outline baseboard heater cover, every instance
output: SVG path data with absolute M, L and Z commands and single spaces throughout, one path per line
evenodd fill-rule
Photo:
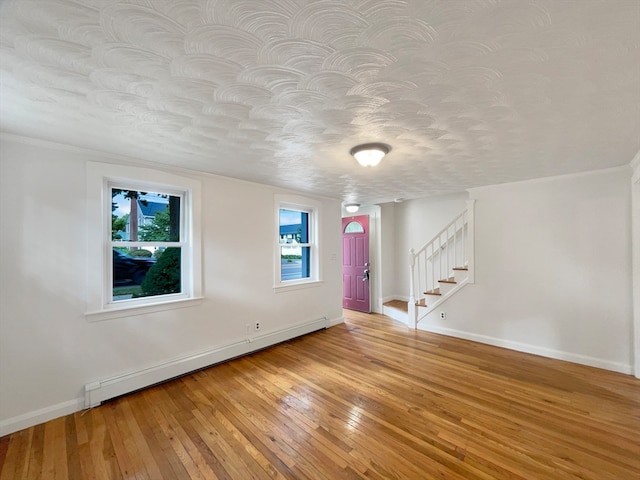
M 164 363 L 140 370 L 112 377 L 107 379 L 85 384 L 85 408 L 96 407 L 106 400 L 132 392 L 221 362 L 257 351 L 300 336 L 326 328 L 331 325 L 326 316 L 313 321 L 256 337 L 169 361 Z

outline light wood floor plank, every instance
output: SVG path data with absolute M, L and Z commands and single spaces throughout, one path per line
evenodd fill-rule
M 0 480 L 29 479 L 216 479 L 249 480 L 463 479 L 610 480 L 640 478 L 640 381 L 629 376 L 410 329 L 381 315 L 345 311 L 346 323 L 110 401 L 94 409 L 55 420 L 0 438 Z

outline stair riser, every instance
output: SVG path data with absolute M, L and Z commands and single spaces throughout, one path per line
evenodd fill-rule
M 454 278 L 456 282 L 460 283 L 464 280 L 468 278 L 468 271 L 466 270 L 455 270 L 451 272 L 450 277 Z
M 383 305 L 383 314 L 388 316 L 396 320 L 409 325 L 409 318 L 408 313 L 395 308 L 387 307 Z
M 445 296 L 449 292 L 455 288 L 458 283 L 460 283 L 468 278 L 468 271 L 453 271 L 449 278 L 453 277 L 456 283 L 440 282 L 436 282 L 435 288 L 439 290 L 441 296 Z M 440 298 L 440 296 L 434 295 L 426 295 L 427 301 L 428 303 L 432 303 Z
M 440 290 L 440 292 L 443 296 L 447 294 L 449 292 L 456 287 L 456 283 L 452 283 L 438 282 Z

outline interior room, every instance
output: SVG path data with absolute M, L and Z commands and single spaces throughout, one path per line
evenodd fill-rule
M 0 478 L 116 478 L 632 478 L 640 473 L 640 3 L 635 0 L 547 1 L 295 0 L 5 0 L 0 3 L 0 383 Z

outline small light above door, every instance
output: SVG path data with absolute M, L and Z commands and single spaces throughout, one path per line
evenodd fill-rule
M 350 213 L 355 213 L 359 210 L 360 206 L 360 204 L 356 203 L 350 203 L 345 205 L 345 210 Z

